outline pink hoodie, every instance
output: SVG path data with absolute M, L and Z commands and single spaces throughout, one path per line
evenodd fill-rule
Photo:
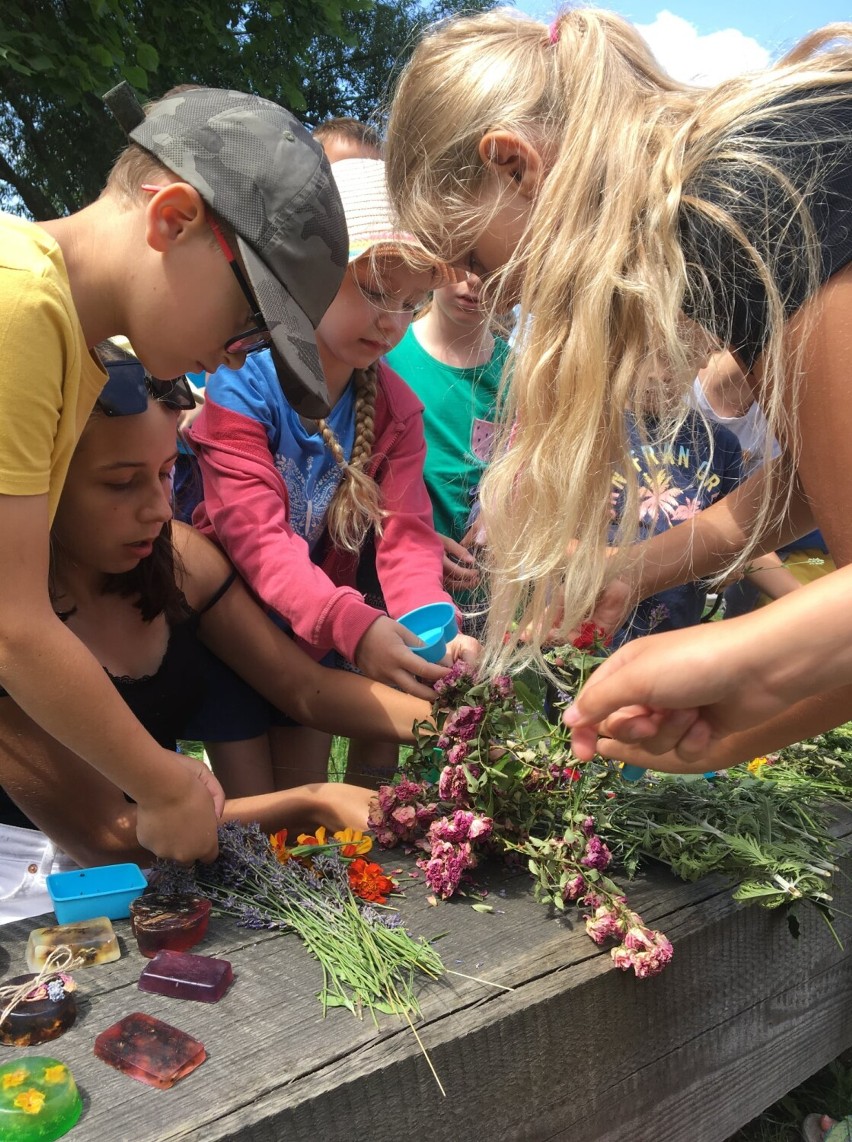
M 367 604 L 354 585 L 359 557 L 330 546 L 320 565 L 312 563 L 307 543 L 289 527 L 288 489 L 274 463 L 264 426 L 258 421 L 208 400 L 189 432 L 204 476 L 204 499 L 194 513 L 193 524 L 220 543 L 241 575 L 261 601 L 286 619 L 312 656 L 318 658 L 334 647 L 351 662 L 362 635 L 383 612 Z M 425 453 L 421 403 L 412 391 L 383 361 L 379 363 L 375 418 L 375 443 L 368 471 L 380 484 L 385 515 L 382 535 L 376 537 L 376 569 L 390 616 L 397 617 L 422 604 L 452 600 L 442 587 L 443 544 L 434 529 L 431 505 L 422 476 Z

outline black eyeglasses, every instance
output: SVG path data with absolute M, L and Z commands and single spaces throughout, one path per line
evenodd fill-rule
M 252 318 L 255 324 L 243 332 L 228 340 L 224 347 L 226 352 L 237 354 L 252 354 L 268 347 L 271 343 L 271 336 L 265 319 L 260 312 L 256 297 L 240 267 L 235 255 L 217 222 L 208 215 L 206 220 L 212 231 L 220 248 L 225 256 L 244 296 L 249 305 Z M 141 184 L 141 190 L 150 193 L 157 193 L 163 187 L 152 184 Z
M 98 408 L 107 416 L 124 416 L 141 414 L 147 409 L 149 397 L 175 411 L 187 411 L 195 407 L 195 399 L 186 376 L 166 380 L 153 378 L 139 360 L 119 360 L 104 362 L 108 375 L 108 379 L 96 402 Z
M 208 216 L 207 221 L 250 307 L 252 319 L 255 324 L 247 330 L 228 340 L 224 347 L 226 352 L 237 354 L 252 354 L 268 347 L 271 343 L 271 337 L 265 320 L 259 309 L 257 300 L 238 263 L 235 255 L 216 221 Z

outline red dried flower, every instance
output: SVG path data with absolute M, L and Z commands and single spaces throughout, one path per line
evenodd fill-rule
M 611 636 L 606 636 L 605 630 L 590 619 L 581 624 L 577 637 L 573 641 L 572 645 L 576 648 L 582 650 L 594 649 L 596 642 L 606 647 L 611 641 Z

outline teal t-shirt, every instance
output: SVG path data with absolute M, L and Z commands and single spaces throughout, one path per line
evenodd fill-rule
M 489 362 L 470 368 L 460 368 L 444 364 L 433 357 L 419 344 L 411 325 L 399 345 L 387 354 L 388 363 L 416 393 L 424 405 L 424 429 L 427 448 L 424 477 L 433 508 L 435 529 L 459 542 L 468 529 L 470 515 L 482 473 L 490 457 L 494 436 L 497 393 L 509 345 L 497 337 Z

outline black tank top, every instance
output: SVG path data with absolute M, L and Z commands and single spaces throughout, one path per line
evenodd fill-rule
M 107 674 L 116 689 L 138 720 L 162 747 L 173 751 L 187 721 L 200 707 L 204 694 L 204 656 L 209 653 L 196 636 L 201 617 L 219 601 L 235 580 L 237 572 L 233 571 L 200 611 L 191 611 L 187 620 L 171 627 L 165 653 L 155 673 L 137 678 Z M 37 828 L 12 800 L 0 785 L 0 823 L 31 829 Z M 0 697 L 7 694 L 0 688 Z

